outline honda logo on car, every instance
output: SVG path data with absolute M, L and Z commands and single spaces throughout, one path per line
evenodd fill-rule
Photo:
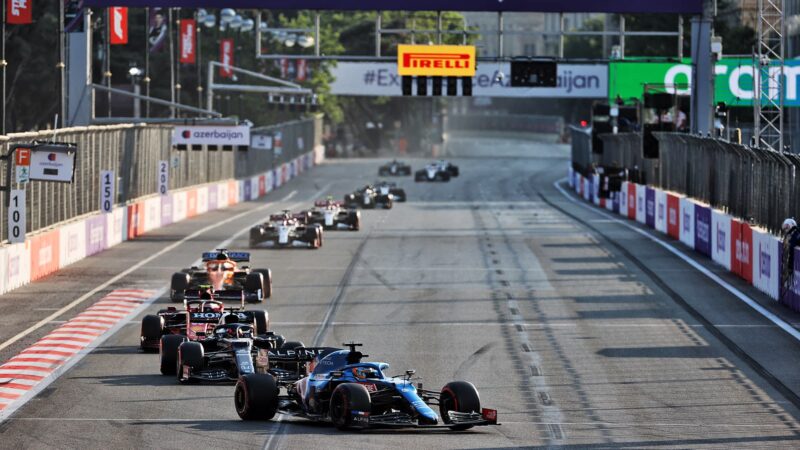
M 241 126 L 175 126 L 173 134 L 173 145 L 217 145 L 250 146 L 250 127 L 242 125 Z
M 437 45 L 398 45 L 398 74 L 404 76 L 464 76 L 471 77 L 476 74 L 475 46 Z

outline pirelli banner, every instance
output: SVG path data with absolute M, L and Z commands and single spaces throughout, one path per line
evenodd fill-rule
M 398 45 L 397 64 L 398 74 L 402 79 L 402 95 L 411 95 L 415 77 L 417 84 L 417 95 L 425 97 L 428 93 L 428 76 L 432 81 L 431 91 L 434 96 L 442 95 L 444 80 L 447 80 L 446 95 L 458 95 L 458 83 L 461 79 L 461 94 L 467 96 L 472 95 L 472 79 L 476 72 L 476 51 L 474 46 L 436 45 Z
M 444 77 L 448 76 L 465 77 L 471 77 L 475 75 L 476 67 L 476 52 L 474 46 L 436 45 L 398 45 L 398 73 L 402 76 L 437 76 Z

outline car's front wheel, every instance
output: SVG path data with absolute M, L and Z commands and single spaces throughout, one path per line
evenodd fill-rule
M 330 417 L 332 422 L 341 430 L 352 429 L 362 429 L 369 427 L 369 414 L 371 411 L 371 398 L 369 392 L 364 385 L 353 383 L 343 383 L 336 387 L 331 395 L 330 404 Z
M 244 420 L 270 420 L 276 415 L 278 404 L 278 387 L 274 378 L 269 374 L 259 374 L 255 373 L 241 376 L 238 381 L 235 388 L 234 397 L 235 409 L 240 418 Z

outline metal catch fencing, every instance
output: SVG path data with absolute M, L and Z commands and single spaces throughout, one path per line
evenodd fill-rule
M 777 232 L 785 218 L 797 216 L 800 211 L 800 184 L 797 179 L 800 162 L 800 155 L 753 148 L 719 140 L 677 133 L 655 133 L 659 143 L 661 164 L 659 177 L 653 180 L 653 184 L 666 190 L 674 191 L 702 201 L 716 208 L 764 227 L 773 232 Z
M 198 150 L 178 150 L 171 147 L 172 126 L 135 124 L 80 127 L 59 130 L 55 137 L 58 141 L 76 143 L 78 148 L 73 183 L 33 182 L 21 184 L 15 183 L 12 169 L 11 189 L 24 189 L 26 193 L 26 213 L 27 231 L 31 233 L 99 210 L 100 176 L 102 170 L 113 170 L 117 178 L 116 204 L 123 204 L 139 198 L 157 193 L 159 161 L 169 161 L 169 189 L 176 189 L 228 179 L 245 177 L 269 170 L 315 148 L 321 140 L 321 116 L 269 127 L 273 132 L 282 133 L 285 143 L 281 152 L 276 155 L 268 150 L 250 149 L 246 151 L 209 150 L 207 145 Z M 53 130 L 0 136 L 3 155 L 12 145 L 27 143 L 36 140 L 53 140 Z M 0 203 L 0 236 L 7 238 L 7 210 L 5 198 Z M 9 185 L 5 172 L 0 169 L 0 184 Z

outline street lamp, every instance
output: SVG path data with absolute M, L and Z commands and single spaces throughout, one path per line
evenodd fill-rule
M 134 65 L 129 68 L 128 74 L 132 84 L 132 90 L 134 94 L 139 95 L 140 91 L 139 79 L 143 75 L 143 71 Z M 138 97 L 134 97 L 133 102 L 133 117 L 138 118 L 141 116 L 141 99 Z
M 198 108 L 203 109 L 203 96 L 202 73 L 202 58 L 201 35 L 201 24 L 210 30 L 216 26 L 217 19 L 215 15 L 209 13 L 203 9 L 199 9 L 197 12 L 197 60 L 196 68 L 197 72 L 197 84 Z M 222 21 L 223 14 L 225 10 L 222 11 L 220 21 Z

